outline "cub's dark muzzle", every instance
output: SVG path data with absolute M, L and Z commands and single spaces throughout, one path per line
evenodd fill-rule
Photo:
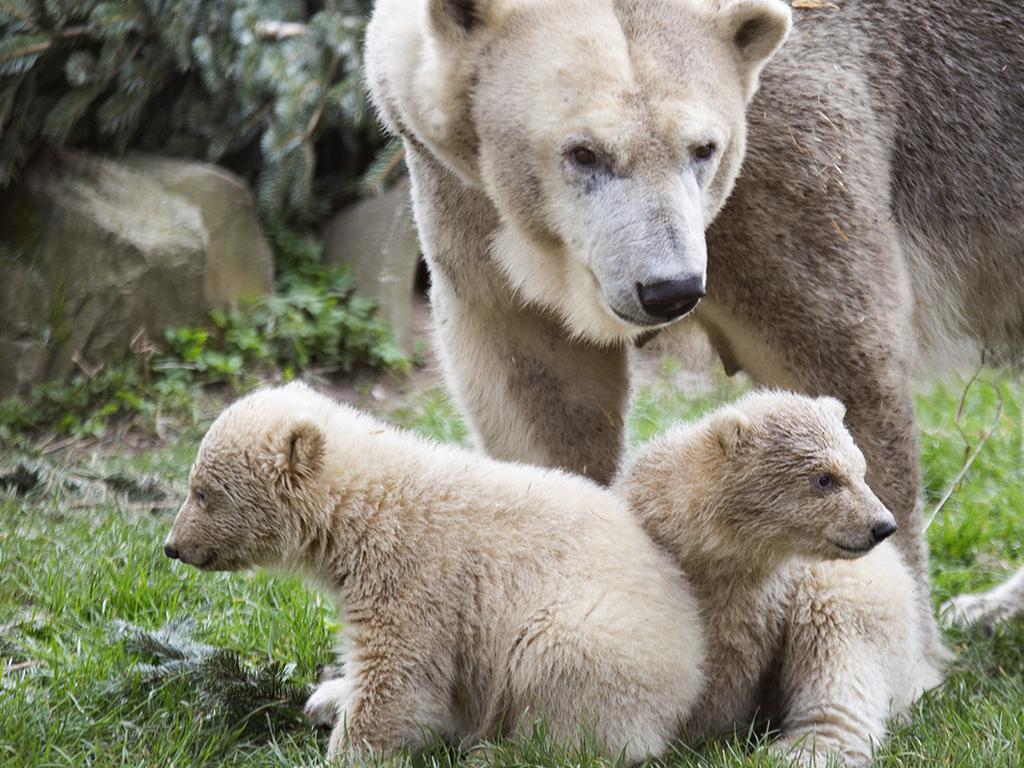
M 880 543 L 896 532 L 897 528 L 896 524 L 890 521 L 882 521 L 872 526 L 871 533 L 875 543 Z

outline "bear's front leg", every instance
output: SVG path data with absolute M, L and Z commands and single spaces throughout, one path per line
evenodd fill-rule
M 624 417 L 628 393 L 627 352 L 621 348 L 599 348 L 569 340 L 554 320 L 529 307 L 478 303 L 463 299 L 441 278 L 435 277 L 432 298 L 447 378 L 472 429 L 476 443 L 494 458 L 559 468 L 589 477 L 602 484 L 610 483 L 618 468 L 623 447 Z
M 805 733 L 798 733 L 780 738 L 771 748 L 770 752 L 782 760 L 787 765 L 795 765 L 804 768 L 836 768 L 836 766 L 847 766 L 851 768 L 870 764 L 870 750 L 865 755 L 848 755 L 839 750 L 833 740 L 818 736 L 814 731 Z
M 424 711 L 437 709 L 428 702 L 423 702 L 421 693 L 405 690 L 400 692 L 388 690 L 386 685 L 380 690 L 356 691 L 349 706 L 336 708 L 336 719 L 329 741 L 327 753 L 328 761 L 351 765 L 387 759 L 404 750 L 416 751 L 428 745 L 436 732 L 442 731 L 442 723 L 425 716 Z
M 771 752 L 801 766 L 820 768 L 837 765 L 862 766 L 869 764 L 874 749 L 884 741 L 891 694 L 891 681 L 886 679 L 890 661 L 885 655 L 889 631 L 894 623 L 896 630 L 907 617 L 895 616 L 884 596 L 877 615 L 871 615 L 872 582 L 859 583 L 848 574 L 848 562 L 824 562 L 808 568 L 793 596 L 782 658 L 779 697 L 783 714 L 780 738 L 771 746 Z M 905 606 L 912 616 L 915 610 L 911 604 Z M 873 630 L 880 638 L 871 637 Z
M 941 672 L 928 657 L 916 610 L 917 595 L 914 580 L 894 548 L 885 544 L 859 560 L 824 561 L 805 569 L 791 600 L 779 682 L 783 734 L 773 749 L 808 765 L 826 766 L 829 755 L 850 766 L 866 765 L 886 739 L 888 718 L 905 715 L 916 699 L 927 689 L 941 683 Z
M 628 397 L 628 353 L 626 347 L 600 347 L 571 339 L 555 316 L 524 303 L 510 288 L 491 251 L 499 220 L 491 204 L 481 192 L 467 187 L 413 143 L 406 144 L 419 235 L 432 277 L 431 304 L 446 380 L 468 422 L 477 445 L 496 458 L 566 469 L 607 485 L 617 470 L 623 445 L 623 419 Z

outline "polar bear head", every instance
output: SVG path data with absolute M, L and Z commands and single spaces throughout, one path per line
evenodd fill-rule
M 676 554 L 701 551 L 716 559 L 733 558 L 737 564 L 755 562 L 771 565 L 793 556 L 814 559 L 857 558 L 897 531 L 894 517 L 865 482 L 866 461 L 844 424 L 845 407 L 831 397 L 812 398 L 783 392 L 756 392 L 720 409 L 696 424 L 677 427 L 648 445 L 622 479 L 628 499 L 654 537 Z
M 317 537 L 318 526 L 323 526 L 328 490 L 322 478 L 327 440 L 322 426 L 333 403 L 299 383 L 285 387 L 258 391 L 229 406 L 211 426 L 201 444 L 188 479 L 188 492 L 165 542 L 165 555 L 205 570 L 237 570 L 255 566 L 294 566 L 304 545 Z
M 480 188 L 493 203 L 500 221 L 493 254 L 522 297 L 560 313 L 569 332 L 598 343 L 623 341 L 683 316 L 704 296 L 706 281 L 705 231 L 725 202 L 738 175 L 745 148 L 745 110 L 756 89 L 761 68 L 789 33 L 791 12 L 782 0 L 424 0 L 421 17 L 396 21 L 396 15 L 411 16 L 407 2 L 381 0 L 368 35 L 368 79 L 384 119 L 470 185 Z

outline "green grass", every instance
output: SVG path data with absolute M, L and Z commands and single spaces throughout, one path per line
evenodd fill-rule
M 174 445 L 130 456 L 44 459 L 52 469 L 45 485 L 22 495 L 0 489 L 0 766 L 309 766 L 321 764 L 325 736 L 306 726 L 290 702 L 253 705 L 254 712 L 225 707 L 188 677 L 147 680 L 135 667 L 153 659 L 126 644 L 116 628 L 123 621 L 153 631 L 176 619 L 192 619 L 196 641 L 234 652 L 256 672 L 272 665 L 284 680 L 301 686 L 313 683 L 318 665 L 331 662 L 331 635 L 336 620 L 328 601 L 293 580 L 261 574 L 205 575 L 163 558 L 160 550 L 200 434 L 194 429 Z M 977 631 L 947 635 L 958 657 L 947 684 L 918 703 L 911 722 L 898 726 L 877 763 L 886 766 L 1024 766 L 1024 624 L 1005 625 L 991 635 Z M 988 372 L 1002 394 L 1003 410 L 996 430 L 967 477 L 928 530 L 936 601 L 995 583 L 1023 559 L 1024 478 L 1022 474 L 1024 386 L 1009 377 Z M 963 383 L 929 387 L 918 399 L 928 506 L 932 506 L 959 471 L 966 451 L 991 424 L 998 400 L 994 387 L 975 385 L 959 425 L 956 416 Z M 642 442 L 681 418 L 690 418 L 738 394 L 738 385 L 725 381 L 707 395 L 686 398 L 673 391 L 670 364 L 664 377 L 638 393 L 629 421 L 633 442 Z M 460 755 L 439 746 L 413 762 L 423 765 L 596 765 L 602 762 L 587 751 L 567 752 L 551 747 L 540 733 L 526 744 L 491 744 Z M 397 422 L 448 442 L 466 440 L 466 429 L 445 397 L 433 392 L 393 415 Z M 717 767 L 773 765 L 765 750 L 737 737 L 670 757 L 668 764 Z M 141 477 L 167 493 L 113 494 L 102 478 Z M 18 457 L 0 451 L 0 479 Z M 84 476 L 96 482 L 84 489 L 73 482 Z

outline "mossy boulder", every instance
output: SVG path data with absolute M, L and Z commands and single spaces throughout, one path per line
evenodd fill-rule
M 408 352 L 410 346 L 412 310 L 420 249 L 412 213 L 409 183 L 406 177 L 390 189 L 376 196 L 364 199 L 338 212 L 327 226 L 323 240 L 323 257 L 326 264 L 348 264 L 352 269 L 358 293 L 373 297 L 378 301 L 378 314 L 393 331 L 397 344 Z
M 130 355 L 132 338 L 160 339 L 166 327 L 201 322 L 212 307 L 223 307 L 240 298 L 267 294 L 273 290 L 273 253 L 261 230 L 251 194 L 239 178 L 213 165 L 145 156 L 110 159 L 63 151 L 43 157 L 28 168 L 21 182 L 0 197 L 0 395 L 24 391 L 37 381 L 68 376 L 77 366 L 88 369 Z

